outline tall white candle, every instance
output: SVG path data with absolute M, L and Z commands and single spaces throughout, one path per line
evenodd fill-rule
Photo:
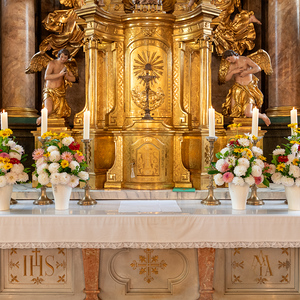
M 90 133 L 90 111 L 85 111 L 84 114 L 84 124 L 83 139 L 89 139 Z
M 252 117 L 252 135 L 255 135 L 253 136 L 258 137 L 258 127 L 259 113 L 259 109 L 255 107 L 253 108 Z
M 47 128 L 48 116 L 48 111 L 46 107 L 41 110 L 41 136 L 45 133 L 47 132 Z
M 293 108 L 290 112 L 290 118 L 291 124 L 295 123 L 297 124 L 296 127 L 298 127 L 297 111 L 297 109 Z M 294 132 L 294 130 L 292 127 L 291 129 L 291 133 L 293 136 Z
M 215 109 L 211 107 L 210 109 L 209 107 L 209 137 L 215 137 Z
M 1 130 L 7 129 L 8 127 L 8 118 L 7 111 L 6 113 L 4 109 L 3 112 L 1 114 Z

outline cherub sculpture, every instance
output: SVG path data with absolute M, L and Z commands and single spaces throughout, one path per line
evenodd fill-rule
M 238 118 L 252 117 L 252 111 L 254 106 L 261 108 L 263 101 L 263 95 L 258 86 L 258 79 L 254 74 L 262 70 L 263 69 L 268 76 L 273 73 L 270 58 L 267 52 L 262 49 L 248 56 L 241 56 L 232 50 L 227 50 L 223 53 L 219 71 L 219 83 L 222 84 L 232 79 L 235 81 L 228 94 L 225 101 L 222 106 L 224 116 L 228 116 Z M 260 112 L 259 116 L 265 123 L 268 127 L 270 125 L 270 121 L 266 114 L 261 114 Z

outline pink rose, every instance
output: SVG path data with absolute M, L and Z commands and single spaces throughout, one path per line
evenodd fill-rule
M 220 171 L 220 172 L 224 173 L 224 172 L 228 171 L 229 167 L 229 164 L 226 162 L 221 166 Z
M 258 185 L 261 183 L 262 183 L 263 179 L 263 176 L 258 176 L 260 177 L 254 177 L 255 181 L 255 184 Z
M 84 157 L 85 156 L 79 156 L 78 153 L 75 153 L 74 156 L 78 163 L 81 163 L 83 161 Z
M 223 174 L 223 178 L 222 176 L 224 182 L 228 183 L 232 182 L 232 181 L 234 177 L 233 173 L 229 172 L 227 172 Z
M 0 157 L 6 158 L 10 158 L 9 154 L 4 152 L 2 153 L 0 153 Z

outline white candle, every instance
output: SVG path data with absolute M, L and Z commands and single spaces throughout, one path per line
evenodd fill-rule
M 4 109 L 3 112 L 1 114 L 1 130 L 7 129 L 8 127 L 8 118 L 7 111 L 6 113 Z
M 295 123 L 297 124 L 296 127 L 298 127 L 297 113 L 297 109 L 293 108 L 290 112 L 290 118 L 291 124 Z M 293 136 L 294 132 L 294 130 L 292 127 L 291 129 L 291 133 Z
M 253 136 L 258 137 L 258 127 L 259 113 L 259 109 L 255 107 L 253 108 L 252 117 L 252 135 L 255 135 Z
M 84 114 L 84 124 L 83 139 L 89 139 L 90 131 L 90 111 L 85 111 Z
M 211 107 L 210 109 L 209 107 L 209 137 L 215 137 L 215 109 Z
M 47 108 L 43 108 L 41 111 L 41 136 L 45 133 L 47 132 L 47 128 L 48 116 L 48 112 Z

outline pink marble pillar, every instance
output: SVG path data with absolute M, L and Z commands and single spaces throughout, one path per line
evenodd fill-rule
M 300 60 L 299 56 L 300 30 L 300 24 L 299 20 L 300 10 L 299 0 L 273 0 L 268 2 L 268 51 L 270 55 L 274 72 L 269 78 L 269 104 L 270 110 L 274 112 L 275 115 L 285 115 L 282 113 L 285 109 L 287 115 L 291 106 L 299 107 L 300 81 Z
M 16 111 L 19 116 L 23 111 L 25 116 L 34 116 L 35 98 L 35 75 L 26 75 L 25 70 L 29 65 L 30 59 L 35 52 L 35 7 L 34 0 L 1 0 L 1 5 L 2 15 L 1 14 L 2 29 L 1 33 L 2 45 L 2 107 L 6 109 L 10 107 L 15 107 L 11 111 Z M 8 110 L 10 116 L 10 110 Z
M 199 248 L 198 251 L 198 262 L 199 282 L 199 286 L 200 286 L 199 290 L 200 296 L 198 300 L 212 300 L 214 291 L 213 284 L 214 272 L 215 250 L 214 248 Z

